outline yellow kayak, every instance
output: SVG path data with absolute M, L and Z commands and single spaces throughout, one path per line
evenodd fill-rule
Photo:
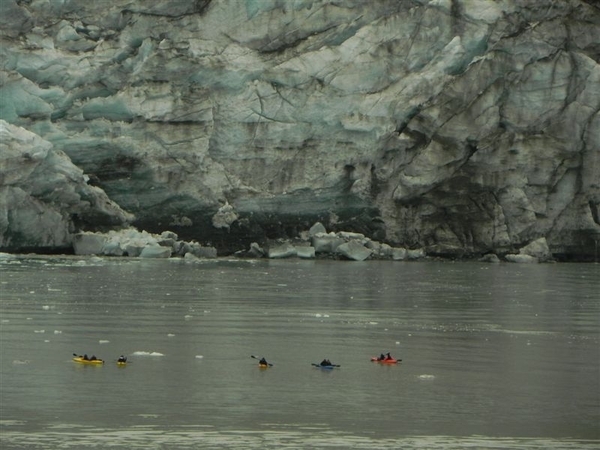
M 92 360 L 86 359 L 79 357 L 74 357 L 73 360 L 75 362 L 82 363 L 80 364 L 99 365 L 104 364 L 104 361 L 100 359 Z
M 123 367 L 127 365 L 127 362 L 125 361 L 118 361 L 116 364 L 118 365 L 116 366 Z

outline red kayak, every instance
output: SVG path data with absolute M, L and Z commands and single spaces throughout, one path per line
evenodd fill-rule
M 372 357 L 371 360 L 373 362 L 377 362 L 385 364 L 396 364 L 400 362 L 402 361 L 397 359 L 391 358 L 392 359 L 388 358 L 380 359 L 376 357 Z

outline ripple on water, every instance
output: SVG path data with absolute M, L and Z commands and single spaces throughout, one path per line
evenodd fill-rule
M 58 448 L 62 449 L 95 448 L 100 442 L 103 448 L 120 449 L 170 449 L 197 448 L 200 441 L 203 448 L 236 449 L 240 448 L 249 449 L 333 448 L 338 449 L 416 449 L 441 450 L 470 448 L 519 449 L 588 449 L 597 448 L 598 441 L 586 440 L 530 438 L 491 438 L 480 436 L 461 437 L 445 436 L 413 436 L 398 438 L 380 438 L 354 435 L 316 428 L 302 429 L 292 427 L 288 430 L 277 430 L 255 431 L 240 430 L 220 431 L 209 426 L 183 427 L 167 431 L 148 425 L 119 429 L 105 429 L 63 426 L 59 424 L 42 432 L 3 431 L 0 437 L 4 449 L 9 447 L 34 449 Z M 1 421 L 0 425 L 14 427 L 23 426 L 17 421 Z

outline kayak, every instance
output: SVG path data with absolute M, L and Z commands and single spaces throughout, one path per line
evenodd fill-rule
M 331 365 L 325 365 L 317 364 L 313 363 L 312 365 L 315 367 L 326 370 L 331 370 L 337 367 L 339 367 L 341 366 L 333 364 Z
M 104 361 L 100 359 L 92 360 L 87 360 L 80 357 L 75 357 L 74 356 L 73 361 L 76 362 L 83 364 L 94 365 L 99 365 L 104 364 Z
M 402 360 L 392 359 L 384 359 L 382 360 L 376 357 L 372 357 L 371 360 L 373 362 L 377 362 L 385 364 L 396 364 L 400 362 Z
M 268 364 L 259 364 L 258 367 L 262 369 L 266 369 L 270 367 Z
M 117 361 L 117 366 L 123 367 L 127 365 L 127 362 L 125 361 Z

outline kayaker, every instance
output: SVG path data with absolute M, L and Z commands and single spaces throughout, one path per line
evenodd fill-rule
M 325 359 L 319 364 L 322 366 L 331 366 L 332 364 L 329 359 Z
M 82 358 L 82 359 L 87 361 L 88 359 L 89 361 L 89 358 L 87 354 L 84 354 Z
M 386 360 L 385 359 L 385 355 L 382 353 L 378 359 L 380 361 Z
M 266 365 L 264 366 L 268 365 L 268 363 L 264 357 L 262 357 L 259 361 L 259 365 Z
M 98 360 L 96 359 L 98 358 L 94 355 L 91 355 L 93 356 L 89 359 L 92 361 Z
M 122 355 L 118 358 L 117 362 L 121 363 L 125 363 L 127 360 L 127 358 Z

